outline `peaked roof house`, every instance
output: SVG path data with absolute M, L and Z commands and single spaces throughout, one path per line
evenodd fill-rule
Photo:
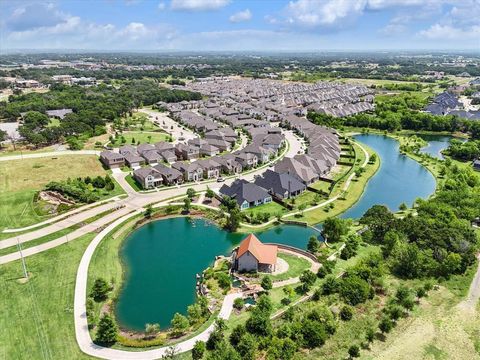
M 163 179 L 160 173 L 154 168 L 148 167 L 140 168 L 133 171 L 133 176 L 137 182 L 141 184 L 144 189 L 150 189 L 158 186 L 162 184 Z
M 109 168 L 118 168 L 124 166 L 125 162 L 125 157 L 121 154 L 110 151 L 106 150 L 108 151 L 102 151 L 100 154 L 100 160 L 103 164 Z
M 265 272 L 274 272 L 276 268 L 278 248 L 276 245 L 268 245 L 261 243 L 255 235 L 250 234 L 242 241 L 235 253 L 235 260 L 234 267 L 237 271 L 246 272 L 254 271 Z
M 255 184 L 247 181 L 243 179 L 237 179 L 229 186 L 225 184 L 221 187 L 219 191 L 222 196 L 227 196 L 233 199 L 235 199 L 238 204 L 242 210 L 252 207 L 271 202 L 272 198 L 266 189 Z
M 306 185 L 299 180 L 295 177 L 287 173 L 279 173 L 271 170 L 267 170 L 261 177 L 257 177 L 254 183 L 268 190 L 268 192 L 272 195 L 282 199 L 288 198 L 299 195 L 301 193 L 306 190 Z
M 274 170 L 279 173 L 287 173 L 295 177 L 299 180 L 306 185 L 308 185 L 315 181 L 319 179 L 319 175 L 311 168 L 306 166 L 297 160 L 290 158 L 286 157 L 276 164 L 275 165 Z

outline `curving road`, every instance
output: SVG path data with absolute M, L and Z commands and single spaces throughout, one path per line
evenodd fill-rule
M 0 249 L 31 241 L 58 231 L 76 224 L 80 224 L 90 218 L 105 211 L 112 211 L 109 215 L 101 218 L 92 223 L 75 230 L 75 232 L 68 235 L 68 241 L 71 241 L 87 233 L 101 228 L 109 223 L 116 217 L 120 217 L 132 211 L 136 211 L 142 209 L 149 204 L 158 203 L 178 196 L 181 189 L 191 187 L 196 191 L 204 191 L 209 187 L 214 190 L 218 189 L 224 184 L 230 184 L 237 178 L 243 178 L 250 181 L 254 180 L 255 176 L 259 175 L 266 171 L 277 160 L 274 160 L 266 166 L 261 167 L 247 173 L 229 177 L 224 183 L 218 183 L 214 181 L 205 181 L 197 183 L 188 183 L 181 186 L 176 186 L 160 189 L 156 191 L 145 193 L 135 192 L 125 180 L 127 173 L 121 172 L 114 172 L 112 175 L 127 193 L 127 198 L 117 200 L 113 203 L 107 203 L 87 210 L 79 213 L 66 213 L 67 218 L 33 231 L 8 238 L 0 241 Z M 66 242 L 66 236 L 40 245 L 23 250 L 23 256 L 30 256 L 60 245 Z M 289 145 L 281 156 L 294 156 L 301 148 L 301 143 L 298 137 L 290 131 L 285 132 L 286 139 Z M 18 251 L 4 256 L 0 256 L 0 264 L 7 263 L 21 258 L 21 253 Z M 44 152 L 42 156 L 51 156 Z
M 104 359 L 119 360 L 150 360 L 162 358 L 169 351 L 169 346 L 156 349 L 138 352 L 113 349 L 99 346 L 93 343 L 89 333 L 86 311 L 87 288 L 88 268 L 92 257 L 96 248 L 100 243 L 102 239 L 116 227 L 137 214 L 141 212 L 139 210 L 118 219 L 103 230 L 92 240 L 81 259 L 77 273 L 74 298 L 74 320 L 76 339 L 81 351 L 91 356 Z M 215 326 L 214 322 L 205 330 L 193 337 L 174 345 L 178 352 L 185 352 L 192 349 L 196 341 L 207 341 Z M 222 304 L 218 317 L 227 320 L 232 312 L 234 299 L 242 296 L 241 292 L 226 295 Z

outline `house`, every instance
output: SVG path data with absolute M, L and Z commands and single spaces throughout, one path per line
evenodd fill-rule
M 136 181 L 145 189 L 150 189 L 159 186 L 163 183 L 163 178 L 159 172 L 155 169 L 150 167 L 146 167 L 144 168 L 139 168 L 133 171 L 133 176 Z
M 125 157 L 121 154 L 110 151 L 102 151 L 100 154 L 100 161 L 107 167 L 111 169 L 113 168 L 117 168 L 121 167 L 125 165 Z
M 221 187 L 219 191 L 222 196 L 227 196 L 233 199 L 235 199 L 238 204 L 242 210 L 260 205 L 271 202 L 272 198 L 266 189 L 255 184 L 247 181 L 243 179 L 237 179 L 229 186 L 225 184 Z
M 191 145 L 188 145 L 180 143 L 181 144 L 177 144 L 175 148 L 175 152 L 176 156 L 180 159 L 187 160 L 195 159 L 199 158 L 200 154 L 199 148 Z
M 163 160 L 171 164 L 172 163 L 176 162 L 178 160 L 176 154 L 175 156 L 175 152 L 170 150 L 164 150 L 160 152 L 159 153 Z
M 234 267 L 237 271 L 244 272 L 249 272 L 254 271 L 271 273 L 276 270 L 278 247 L 275 245 L 269 245 L 261 243 L 255 235 L 250 234 L 243 240 L 235 251 L 235 256 Z
M 125 156 L 127 154 L 133 154 L 137 155 L 138 154 L 135 147 L 134 147 L 130 145 L 124 145 L 119 148 L 119 153 Z
M 66 115 L 72 113 L 72 109 L 67 109 L 63 108 L 65 109 L 49 110 L 47 110 L 46 113 L 49 117 L 53 118 L 57 118 L 61 120 L 63 120 Z
M 200 155 L 205 156 L 214 156 L 218 154 L 219 153 L 219 149 L 216 147 L 212 145 L 208 144 L 204 144 L 200 146 Z
M 151 164 L 156 164 L 161 161 L 162 161 L 163 158 L 162 157 L 156 150 L 149 150 L 141 152 L 141 156 L 146 160 L 146 163 Z
M 474 159 L 473 166 L 474 170 L 479 171 L 480 171 L 480 159 L 476 159 L 475 161 Z
M 159 164 L 153 167 L 161 176 L 162 176 L 164 184 L 169 185 L 181 184 L 183 182 L 184 178 L 182 172 L 174 168 L 168 167 L 162 164 Z
M 205 159 L 203 160 L 199 160 L 194 163 L 204 168 L 203 169 L 203 177 L 209 179 L 214 178 L 218 178 L 220 175 L 222 168 L 221 164 L 212 159 Z
M 204 170 L 203 167 L 196 163 L 177 162 L 171 165 L 173 166 L 171 167 L 181 172 L 185 181 L 198 181 L 202 179 Z
M 285 199 L 296 196 L 305 191 L 307 186 L 295 177 L 287 173 L 278 173 L 274 171 L 268 169 L 262 176 L 255 179 L 254 183 L 266 189 L 273 196 L 283 199 Z
M 212 159 L 221 165 L 222 171 L 228 174 L 241 173 L 243 169 L 242 165 L 237 161 L 235 159 L 235 155 L 230 154 L 226 154 L 226 155 L 214 157 Z
M 142 157 L 136 154 L 129 153 L 125 153 L 124 155 L 126 164 L 130 167 L 133 168 L 137 168 L 144 164 L 145 164 L 145 159 Z
M 274 170 L 279 173 L 286 173 L 290 174 L 298 179 L 306 185 L 308 185 L 319 179 L 319 175 L 311 168 L 306 166 L 299 161 L 291 158 L 286 157 L 279 162 L 275 164 Z
M 217 148 L 221 151 L 229 151 L 231 147 L 231 143 L 225 140 L 219 139 L 206 139 L 206 140 L 210 146 L 211 145 Z
M 150 151 L 155 151 L 156 149 L 157 148 L 153 145 L 146 143 L 142 143 L 144 144 L 139 144 L 136 149 L 137 153 L 141 155 L 145 152 Z
M 168 151 L 175 152 L 175 147 L 172 143 L 166 142 L 158 142 L 154 144 L 154 145 L 158 152 L 160 153 L 164 151 Z
M 235 155 L 235 160 L 239 162 L 242 166 L 243 169 L 247 169 L 249 168 L 256 167 L 258 163 L 258 158 L 255 154 L 251 153 L 245 153 L 243 152 Z
M 260 163 L 265 163 L 269 161 L 276 153 L 276 150 L 274 150 L 270 148 L 266 148 L 257 144 L 253 143 L 248 145 L 244 148 L 242 150 L 243 153 L 248 153 L 253 154 L 257 157 L 257 161 Z

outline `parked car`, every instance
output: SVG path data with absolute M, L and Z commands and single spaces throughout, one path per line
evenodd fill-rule
M 220 177 L 217 178 L 217 182 L 223 182 L 226 180 L 224 178 L 220 176 Z

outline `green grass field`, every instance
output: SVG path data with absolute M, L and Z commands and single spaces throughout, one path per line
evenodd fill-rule
M 48 182 L 65 180 L 71 178 L 90 176 L 104 176 L 108 173 L 101 165 L 96 156 L 90 155 L 67 155 L 56 157 L 16 160 L 0 162 L 0 202 L 0 231 L 6 228 L 14 228 L 27 226 L 48 219 L 51 215 L 41 211 L 33 201 L 35 193 L 43 188 Z M 115 190 L 105 196 L 108 197 L 122 194 L 124 190 L 116 183 Z
M 272 202 L 258 206 L 246 209 L 242 211 L 244 213 L 251 216 L 252 215 L 256 216 L 256 214 L 261 213 L 268 213 L 270 214 L 270 218 L 273 218 L 276 214 L 281 213 L 283 214 L 287 212 L 287 209 L 281 205 L 273 201 Z
M 124 145 L 131 145 L 133 138 L 135 146 L 138 142 L 143 143 L 149 143 L 153 144 L 157 142 L 163 141 L 167 141 L 169 137 L 168 133 L 158 132 L 132 131 L 134 132 L 124 132 L 123 135 L 126 141 L 122 144 L 121 140 L 121 136 L 117 137 L 117 139 L 113 143 L 109 144 L 114 147 L 118 147 Z
M 74 330 L 73 307 L 74 289 L 77 268 L 82 255 L 88 244 L 96 234 L 87 234 L 79 239 L 37 255 L 27 258 L 26 263 L 30 278 L 26 283 L 21 283 L 22 267 L 20 260 L 0 266 L 0 307 L 2 315 L 0 319 L 0 354 L 3 359 L 91 359 L 80 351 L 76 343 Z

